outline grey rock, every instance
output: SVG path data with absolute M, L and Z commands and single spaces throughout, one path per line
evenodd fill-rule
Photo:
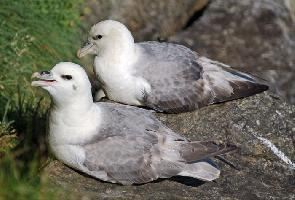
M 292 17 L 292 18 L 295 23 L 295 0 L 284 0 L 285 2 L 286 7 L 290 10 Z
M 192 140 L 212 140 L 229 142 L 237 145 L 239 150 L 230 154 L 223 156 L 232 163 L 237 166 L 238 170 L 231 167 L 216 159 L 214 160 L 219 166 L 222 172 L 221 177 L 214 182 L 208 182 L 204 183 L 194 179 L 184 179 L 176 178 L 163 180 L 136 186 L 123 186 L 109 183 L 105 183 L 77 172 L 69 168 L 57 161 L 51 162 L 45 169 L 49 177 L 50 182 L 56 186 L 63 188 L 71 193 L 74 199 L 183 199 L 295 199 L 295 173 L 294 169 L 295 151 L 295 106 L 289 105 L 274 96 L 267 93 L 264 93 L 247 98 L 206 107 L 194 112 L 179 114 L 157 114 L 160 120 L 176 131 L 180 132 Z M 269 141 L 279 149 L 290 161 L 289 165 L 275 154 L 264 141 Z
M 117 20 L 125 24 L 130 29 L 137 40 L 146 40 L 157 39 L 158 37 L 163 38 L 170 36 L 181 29 L 187 22 L 190 17 L 197 11 L 203 8 L 208 2 L 208 0 L 160 0 L 136 0 L 138 1 L 130 0 L 87 0 L 86 5 L 84 9 L 85 17 L 84 21 L 88 27 L 102 20 L 109 19 Z
M 292 103 L 295 103 L 295 41 L 294 0 L 245 0 L 241 1 L 233 0 L 212 0 L 210 4 L 201 17 L 185 30 L 170 38 L 170 41 L 183 44 L 190 47 L 203 55 L 215 60 L 223 62 L 237 69 L 255 74 L 268 80 L 274 91 Z

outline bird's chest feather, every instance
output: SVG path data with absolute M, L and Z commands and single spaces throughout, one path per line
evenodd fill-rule
M 84 120 L 81 120 L 82 116 L 74 115 L 67 115 L 64 113 L 51 113 L 50 119 L 49 142 L 51 145 L 70 144 L 82 144 L 90 140 L 97 134 L 99 133 L 99 129 L 100 121 L 97 116 L 91 117 L 93 116 L 83 116 Z
M 101 119 L 100 110 L 96 107 L 92 107 L 89 112 L 85 112 L 83 115 L 71 110 L 71 113 L 68 113 L 67 110 L 62 109 L 58 110 L 51 110 L 49 121 L 49 144 L 52 151 L 59 160 L 61 160 L 68 165 L 77 169 L 81 169 L 81 166 L 85 160 L 85 151 L 82 146 L 86 143 L 88 143 L 100 133 L 101 123 Z
M 132 69 L 110 63 L 105 62 L 101 59 L 95 59 L 95 72 L 98 78 L 103 85 L 103 87 L 107 94 L 107 97 L 112 100 L 132 105 L 141 105 L 140 101 L 143 96 L 143 92 L 145 91 L 143 81 L 140 77 L 136 77 L 132 75 Z

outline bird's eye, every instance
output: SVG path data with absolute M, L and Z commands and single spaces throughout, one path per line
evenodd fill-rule
M 71 80 L 72 78 L 72 76 L 70 75 L 61 75 L 62 78 L 66 80 Z
M 93 40 L 97 40 L 102 38 L 102 35 L 97 35 L 93 37 Z

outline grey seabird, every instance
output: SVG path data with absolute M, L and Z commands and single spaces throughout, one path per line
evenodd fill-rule
M 168 178 L 176 175 L 193 177 L 201 180 L 210 181 L 219 177 L 220 173 L 219 169 L 204 160 L 209 157 L 226 153 L 236 148 L 232 145 L 218 145 L 211 141 L 191 141 L 167 128 L 159 121 L 155 117 L 152 111 L 126 105 L 105 102 L 93 103 L 90 82 L 83 68 L 76 64 L 67 62 L 63 62 L 58 64 L 50 71 L 37 72 L 32 75 L 40 80 L 32 81 L 32 86 L 38 86 L 48 91 L 52 98 L 52 104 L 50 112 L 49 125 L 49 143 L 52 150 L 56 157 L 67 165 L 94 177 L 106 181 L 128 185 L 135 183 L 146 183 L 161 178 Z
M 88 42 L 77 53 L 78 57 L 82 57 L 87 54 L 92 54 L 96 55 L 94 63 L 94 70 L 103 88 L 96 94 L 96 101 L 105 96 L 112 100 L 126 104 L 140 106 L 146 106 L 160 112 L 175 113 L 190 111 L 214 103 L 221 102 L 249 96 L 269 89 L 266 85 L 260 84 L 251 76 L 235 70 L 224 64 L 200 56 L 195 52 L 184 46 L 170 43 L 162 43 L 154 41 L 135 43 L 133 37 L 128 29 L 118 21 L 106 20 L 93 25 L 89 33 Z

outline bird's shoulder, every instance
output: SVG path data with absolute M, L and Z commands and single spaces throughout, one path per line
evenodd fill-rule
M 186 59 L 195 59 L 199 56 L 198 55 L 195 51 L 193 51 L 189 48 L 179 44 L 164 42 L 150 41 L 148 41 L 144 42 L 136 43 L 137 47 L 139 47 L 147 57 L 149 55 L 162 60 L 162 59 L 173 60 L 176 58 L 181 59 L 181 58 Z
M 96 132 L 93 137 L 89 142 L 84 144 L 85 145 L 93 144 L 108 139 L 117 137 L 128 140 L 128 136 L 138 137 L 146 137 L 146 134 L 148 134 L 148 130 L 153 130 L 152 133 L 156 135 L 159 130 L 165 132 L 166 128 L 154 115 L 154 111 L 121 104 L 117 103 L 105 102 L 97 102 L 96 104 L 99 108 L 100 114 L 103 118 Z

